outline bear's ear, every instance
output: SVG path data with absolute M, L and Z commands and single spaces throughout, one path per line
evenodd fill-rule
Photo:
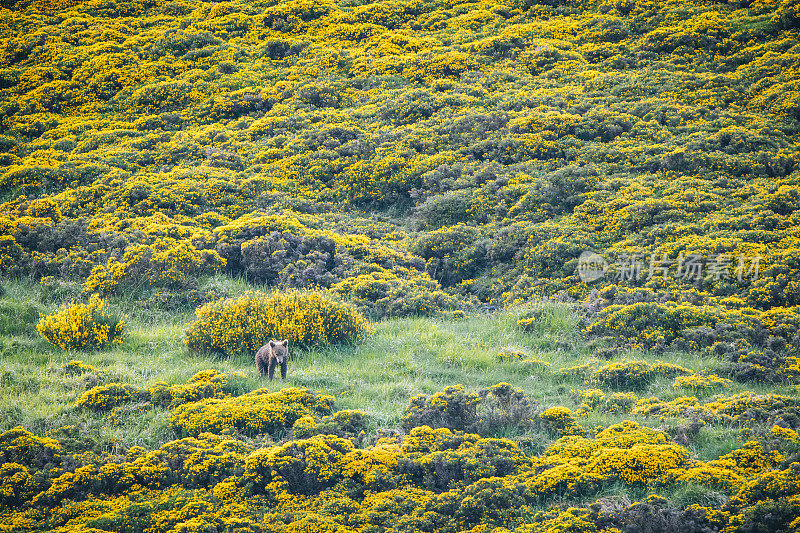
M 284 340 L 280 343 L 285 347 L 289 346 L 288 345 L 288 340 Z
M 270 347 L 274 348 L 275 347 L 275 343 L 272 339 L 269 343 Z

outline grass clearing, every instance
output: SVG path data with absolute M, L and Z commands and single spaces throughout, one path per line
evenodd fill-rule
M 241 371 L 246 375 L 239 382 L 242 392 L 263 388 L 273 391 L 289 386 L 301 386 L 335 396 L 337 409 L 360 409 L 372 415 L 375 427 L 397 426 L 409 399 L 418 394 L 434 394 L 449 385 L 459 384 L 474 391 L 505 381 L 522 390 L 545 408 L 561 404 L 574 410 L 579 407 L 574 390 L 598 387 L 577 377 L 554 378 L 553 371 L 590 362 L 596 367 L 629 360 L 662 361 L 703 373 L 715 373 L 722 361 L 675 350 L 657 354 L 640 350 L 620 350 L 599 359 L 597 344 L 585 341 L 578 331 L 579 318 L 574 309 L 564 304 L 549 302 L 458 319 L 408 318 L 373 322 L 375 333 L 362 342 L 307 349 L 293 348 L 286 382 L 258 377 L 250 354 L 241 354 L 226 358 L 193 353 L 184 345 L 185 326 L 195 318 L 192 312 L 147 311 L 130 298 L 109 299 L 110 308 L 126 315 L 128 334 L 121 344 L 98 350 L 65 352 L 32 333 L 31 312 L 51 313 L 80 294 L 65 294 L 55 300 L 48 288 L 23 280 L 6 282 L 0 308 L 0 431 L 19 424 L 43 433 L 74 424 L 104 447 L 143 445 L 155 447 L 176 437 L 168 410 L 122 407 L 112 415 L 83 412 L 72 407 L 81 394 L 91 386 L 112 382 L 128 383 L 145 388 L 161 380 L 171 385 L 185 383 L 200 370 Z M 746 389 L 761 393 L 775 392 L 775 387 L 732 384 L 725 389 L 701 394 L 674 388 L 672 378 L 657 376 L 635 391 L 638 398 L 658 397 L 667 400 L 689 395 L 704 399 L 721 392 L 732 394 Z M 738 429 L 711 425 L 701 428 L 691 447 L 698 457 L 715 458 L 740 445 Z M 606 426 L 630 419 L 652 427 L 664 427 L 664 420 L 590 410 L 579 422 L 586 427 Z M 219 276 L 203 280 L 204 287 L 215 287 L 225 295 L 245 288 L 244 281 Z M 74 358 L 95 367 L 96 372 L 85 375 L 65 375 L 63 366 Z M 526 332 L 516 324 L 524 316 L 536 317 Z M 550 441 L 527 436 L 537 450 Z M 501 357 L 500 352 L 513 352 L 515 357 Z M 607 395 L 617 390 L 604 386 Z M 792 393 L 787 386 L 777 392 Z M 524 430 L 514 437 L 526 437 Z

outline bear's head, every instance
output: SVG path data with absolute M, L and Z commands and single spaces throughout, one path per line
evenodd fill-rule
M 282 364 L 286 362 L 288 358 L 288 340 L 285 340 L 277 342 L 272 339 L 269 344 L 272 351 L 276 358 L 277 362 Z

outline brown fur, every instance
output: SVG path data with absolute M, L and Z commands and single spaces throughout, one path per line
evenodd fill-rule
M 278 341 L 271 340 L 269 343 L 261 347 L 257 352 L 255 356 L 255 361 L 256 367 L 260 375 L 267 373 L 270 380 L 273 379 L 275 367 L 280 365 L 282 379 L 286 379 L 287 365 L 289 356 L 288 349 L 288 340 Z

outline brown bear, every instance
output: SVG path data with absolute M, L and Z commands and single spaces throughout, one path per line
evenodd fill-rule
M 288 340 L 277 342 L 272 339 L 269 343 L 261 347 L 257 352 L 255 356 L 255 363 L 260 376 L 266 373 L 271 381 L 274 375 L 274 371 L 277 364 L 280 364 L 282 380 L 286 378 L 288 355 Z

